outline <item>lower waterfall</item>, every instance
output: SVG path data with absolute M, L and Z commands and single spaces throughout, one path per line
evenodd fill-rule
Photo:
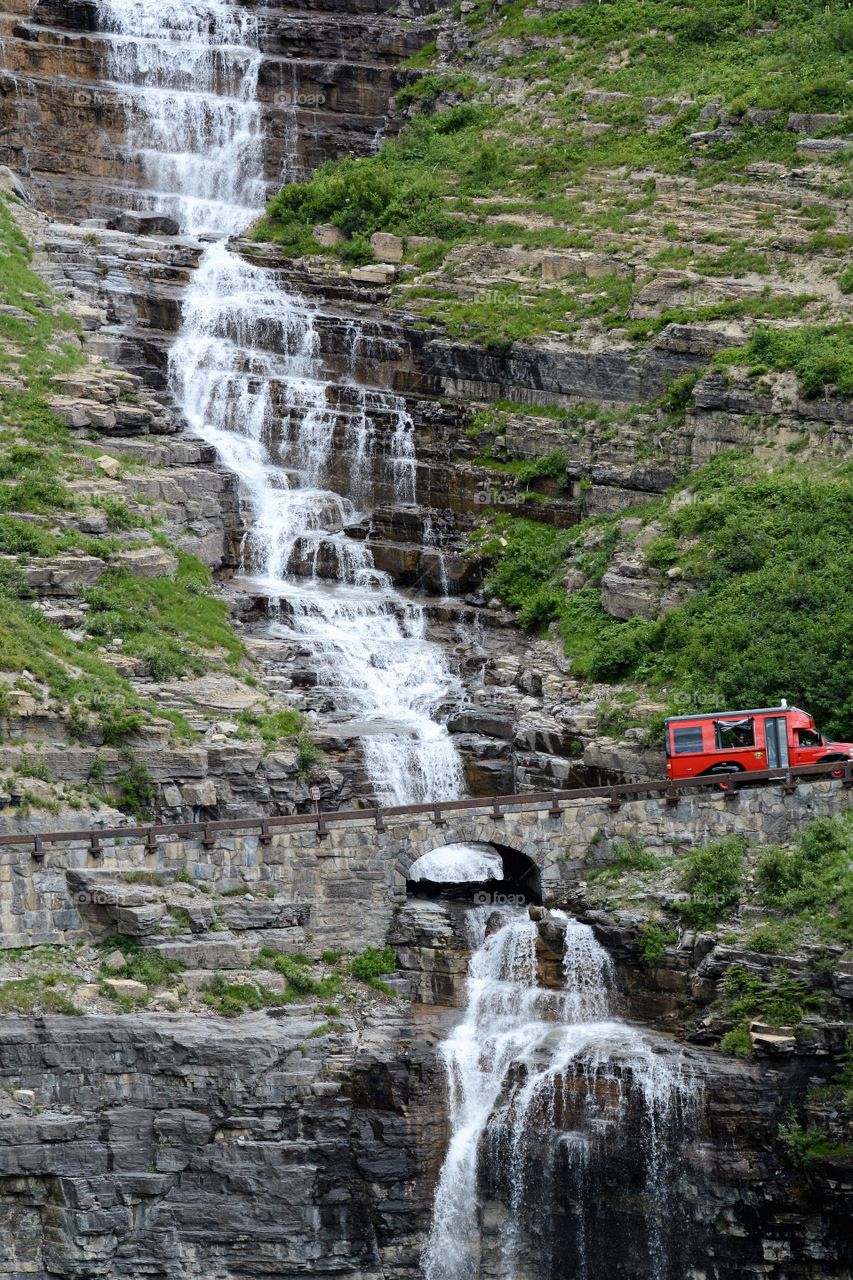
M 470 962 L 465 1015 L 441 1047 L 449 1092 L 450 1140 L 435 1195 L 432 1227 L 423 1260 L 425 1280 L 609 1280 L 613 1277 L 683 1280 L 678 1270 L 676 1183 L 677 1142 L 682 1120 L 695 1092 L 691 1079 L 637 1030 L 611 1017 L 613 966 L 589 927 L 555 912 L 547 913 L 551 937 L 563 937 L 562 988 L 540 985 L 542 938 L 529 913 L 479 907 L 469 912 L 468 925 L 475 948 Z M 639 1231 L 635 1221 L 614 1241 L 618 1227 L 595 1202 L 596 1179 L 606 1182 L 614 1159 L 621 1178 L 640 1183 L 632 1190 L 644 1206 Z

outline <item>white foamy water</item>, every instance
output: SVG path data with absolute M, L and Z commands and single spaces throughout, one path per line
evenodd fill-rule
M 182 328 L 169 356 L 170 384 L 192 432 L 215 446 L 223 463 L 238 476 L 250 523 L 242 554 L 244 571 L 278 604 L 275 634 L 309 645 L 320 685 L 333 696 L 338 708 L 359 721 L 365 762 L 377 799 L 386 804 L 451 798 L 465 793 L 461 763 L 441 717 L 463 694 L 441 650 L 426 639 L 423 609 L 395 591 L 387 575 L 377 571 L 364 542 L 346 535 L 370 489 L 358 467 L 366 463 L 377 472 L 384 493 L 400 503 L 414 503 L 416 470 L 413 424 L 403 399 L 392 393 L 353 386 L 355 449 L 344 492 L 331 482 L 339 417 L 321 363 L 315 313 L 305 300 L 281 288 L 273 276 L 230 251 L 222 238 L 206 247 L 184 301 Z M 110 38 L 109 75 L 126 105 L 128 124 L 128 183 L 143 186 L 137 206 L 172 216 L 186 234 L 226 236 L 242 230 L 263 208 L 262 120 L 257 91 L 261 58 L 254 12 L 227 0 L 185 0 L 177 7 L 154 0 L 97 0 L 100 30 Z M 295 110 L 288 115 L 288 166 L 296 166 Z M 353 357 L 363 358 L 357 324 L 349 342 Z
M 490 880 L 502 880 L 504 876 L 502 859 L 494 847 L 486 843 L 452 843 L 423 855 L 414 862 L 407 875 L 410 881 L 431 881 L 437 883 L 453 883 L 480 882 Z
M 532 1184 L 552 1189 L 558 1164 L 564 1180 L 568 1177 L 579 1213 L 576 1246 L 582 1276 L 589 1242 L 583 1209 L 587 1174 L 597 1151 L 621 1139 L 630 1115 L 641 1118 L 645 1190 L 650 1203 L 645 1276 L 652 1280 L 667 1276 L 667 1237 L 654 1204 L 666 1195 L 666 1133 L 692 1090 L 691 1082 L 638 1031 L 614 1019 L 609 1009 L 613 966 L 588 927 L 555 912 L 551 916 L 566 927 L 562 991 L 541 987 L 537 979 L 537 925 L 524 914 L 503 909 L 497 929 L 484 937 L 491 909 L 481 907 L 470 913 L 472 941 L 479 944 L 470 961 L 465 1014 L 441 1049 L 447 1074 L 451 1135 L 435 1196 L 432 1227 L 423 1260 L 425 1280 L 479 1280 L 483 1273 L 481 1205 L 483 1161 L 491 1157 L 507 1212 L 487 1274 L 505 1280 L 551 1274 L 544 1256 L 536 1263 L 524 1253 L 525 1227 L 533 1216 L 541 1230 L 547 1211 L 536 1199 Z

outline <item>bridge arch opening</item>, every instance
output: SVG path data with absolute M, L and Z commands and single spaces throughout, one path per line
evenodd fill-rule
M 410 867 L 407 876 L 407 891 L 411 896 L 470 899 L 478 893 L 487 893 L 495 902 L 502 896 L 516 898 L 525 903 L 542 904 L 540 869 L 527 855 L 512 847 L 492 842 L 451 842 L 421 855 Z

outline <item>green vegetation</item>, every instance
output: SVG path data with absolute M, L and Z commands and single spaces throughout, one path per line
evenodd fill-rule
M 825 941 L 853 946 L 853 814 L 848 813 L 835 818 L 814 820 L 796 839 L 790 848 L 770 847 L 762 853 L 755 869 L 760 899 L 769 906 L 785 913 L 787 925 L 801 931 L 807 927 Z
M 158 785 L 147 767 L 131 758 L 126 768 L 118 773 L 115 780 L 118 806 L 125 812 L 141 818 L 150 816 L 154 811 L 158 795 Z
M 119 638 L 126 654 L 142 658 L 156 679 L 205 670 L 223 660 L 233 667 L 242 658 L 242 648 L 230 626 L 224 604 L 211 596 L 210 574 L 198 560 L 179 552 L 175 578 L 139 579 L 114 564 L 88 593 L 87 641 L 71 639 L 28 603 L 33 593 L 27 587 L 24 568 L 29 557 L 50 557 L 73 550 L 108 561 L 115 553 L 145 544 L 125 535 L 143 523 L 118 496 L 95 496 L 91 504 L 103 510 L 111 534 L 102 537 L 83 534 L 78 528 L 52 524 L 51 517 L 75 512 L 82 506 L 65 481 L 92 474 L 91 450 L 69 431 L 47 404 L 58 388 L 51 381 L 85 363 L 74 322 L 60 310 L 58 300 L 31 267 L 31 250 L 12 216 L 8 199 L 0 196 L 0 416 L 0 554 L 17 557 L 18 564 L 0 569 L 0 670 L 29 673 L 34 687 L 45 685 L 54 708 L 65 712 L 72 731 L 82 738 L 99 733 L 108 744 L 119 744 L 153 717 L 171 720 L 176 736 L 191 737 L 189 726 L 180 713 L 163 711 L 139 696 L 99 653 L 99 647 Z M 144 813 L 152 797 L 145 779 L 131 763 L 119 782 L 121 801 L 128 812 Z
M 70 997 L 63 991 L 57 989 L 58 984 L 63 981 L 62 975 L 54 973 L 43 973 L 0 983 L 0 1013 L 20 1013 L 31 1014 L 35 1013 L 76 1015 L 81 1012 Z
M 238 736 L 245 738 L 261 738 L 266 751 L 274 750 L 281 742 L 299 736 L 304 726 L 304 717 L 297 711 L 287 708 L 282 708 L 269 712 L 263 712 L 253 709 L 243 711 L 238 718 Z
M 775 970 L 772 979 L 766 982 L 758 975 L 740 966 L 732 966 L 726 973 L 723 983 L 723 1013 L 736 1024 L 726 1035 L 721 1043 L 722 1050 L 741 1057 L 750 1052 L 749 1025 L 752 1020 L 758 1019 L 772 1026 L 798 1025 L 808 1010 L 820 1007 L 822 1000 L 818 994 L 810 991 L 805 984 L 793 978 L 783 969 Z
M 302 776 L 308 775 L 312 770 L 323 762 L 323 754 L 310 737 L 306 730 L 299 732 L 297 740 L 297 750 L 296 763 L 298 773 Z
M 295 254 L 326 252 L 354 264 L 371 259 L 370 235 L 378 230 L 435 241 L 407 249 L 403 289 L 407 303 L 454 335 L 499 350 L 542 332 L 572 333 L 580 325 L 619 327 L 635 338 L 649 337 L 677 315 L 628 320 L 632 281 L 567 278 L 552 286 L 504 281 L 473 295 L 469 287 L 455 291 L 456 271 L 447 251 L 460 242 L 539 249 L 598 248 L 604 235 L 618 251 L 651 224 L 658 195 L 655 177 L 616 191 L 613 174 L 682 174 L 709 186 L 741 181 L 755 161 L 797 164 L 796 134 L 786 126 L 788 111 L 848 113 L 831 134 L 849 129 L 849 11 L 830 13 L 816 0 L 759 0 L 745 8 L 733 0 L 695 0 L 676 7 L 663 0 L 619 0 L 540 12 L 517 0 L 498 6 L 484 0 L 464 20 L 475 42 L 457 69 L 435 70 L 436 48 L 430 44 L 408 63 L 426 73 L 400 91 L 397 101 L 409 118 L 376 155 L 326 164 L 308 182 L 291 184 L 274 197 L 254 234 Z M 677 222 L 664 224 L 674 241 L 656 255 L 655 265 L 689 268 L 708 277 L 770 273 L 787 269 L 772 238 L 776 210 L 755 219 L 756 241 L 742 230 L 713 231 L 679 244 Z M 807 298 L 773 295 L 771 284 L 764 296 L 688 308 L 697 319 L 798 317 Z M 850 236 L 831 231 L 834 210 L 816 202 L 802 206 L 802 226 L 812 237 L 789 242 L 787 254 L 845 254 Z M 347 239 L 322 251 L 311 233 L 317 223 L 333 223 Z M 509 108 L 493 87 L 504 76 L 521 92 Z M 779 113 L 759 123 L 746 114 L 752 108 Z
M 656 966 L 663 956 L 667 947 L 673 944 L 676 940 L 676 933 L 674 929 L 662 926 L 654 922 L 650 922 L 638 930 L 637 946 L 645 964 L 652 968 Z
M 750 366 L 750 373 L 756 376 L 771 370 L 790 370 L 796 373 L 806 396 L 814 397 L 833 384 L 842 395 L 853 395 L 853 324 L 840 324 L 829 326 L 800 326 L 788 329 L 774 329 L 759 327 L 745 347 L 724 353 L 718 359 L 718 363 Z
M 732 836 L 691 852 L 683 861 L 682 884 L 689 894 L 688 901 L 676 904 L 676 911 L 684 920 L 697 929 L 709 929 L 719 920 L 730 916 L 739 904 L 744 875 L 744 842 L 738 837 Z
M 387 945 L 381 949 L 369 946 L 351 961 L 349 968 L 353 976 L 385 994 L 393 996 L 395 994 L 387 984 L 381 981 L 381 976 L 395 970 L 397 966 L 396 957 L 393 948 Z
M 176 977 L 185 967 L 181 962 L 165 957 L 156 950 L 141 947 L 135 940 L 126 936 L 111 936 L 100 941 L 97 945 L 104 955 L 117 949 L 121 951 L 125 958 L 125 965 L 118 969 L 110 969 L 104 963 L 100 970 L 101 977 L 128 979 L 139 982 L 151 989 L 172 983 Z
M 166 680 L 191 672 L 199 674 L 208 669 L 214 656 L 223 653 L 229 665 L 236 665 L 242 657 L 242 647 L 230 625 L 225 603 L 212 596 L 210 572 L 193 556 L 177 551 L 178 565 L 175 575 L 149 579 L 139 578 L 120 568 L 111 569 L 85 594 L 91 610 L 86 623 L 89 634 L 103 641 L 121 638 L 124 653 L 142 658 L 154 680 Z
M 644 523 L 657 519 L 663 530 L 644 550 L 649 565 L 662 573 L 673 569 L 698 588 L 696 595 L 658 620 L 617 622 L 602 610 L 595 586 L 567 595 L 561 583 L 570 557 L 595 580 L 603 572 L 619 539 L 619 518 L 595 518 L 566 531 L 532 521 L 497 515 L 472 539 L 472 548 L 489 559 L 487 589 L 517 611 L 520 624 L 531 628 L 557 622 L 576 675 L 602 681 L 637 679 L 666 692 L 682 710 L 692 705 L 747 706 L 773 705 L 783 696 L 813 712 L 826 733 L 842 738 L 853 723 L 853 695 L 845 675 L 849 657 L 850 617 L 847 586 L 853 574 L 853 490 L 849 465 L 809 467 L 791 461 L 772 470 L 754 459 L 733 453 L 721 454 L 685 480 L 665 501 L 637 511 Z
M 284 976 L 287 981 L 283 991 L 276 993 L 261 981 L 228 982 L 222 973 L 216 973 L 203 987 L 203 1001 L 220 1015 L 229 1017 L 280 1005 L 313 996 L 323 999 L 336 994 L 340 986 L 340 976 L 335 974 L 316 979 L 311 961 L 304 957 L 286 955 L 267 945 L 253 963 L 252 968 Z
M 616 274 L 590 282 L 581 275 L 563 281 L 563 288 L 530 290 L 512 283 L 500 283 L 468 300 L 460 300 L 453 291 L 432 285 L 409 289 L 406 299 L 432 321 L 441 324 L 452 338 L 479 343 L 491 350 L 506 351 L 517 341 L 524 341 L 545 332 L 573 335 L 582 321 L 598 318 L 612 327 L 625 321 L 632 293 L 632 282 Z
M 853 1152 L 853 1144 L 832 1142 L 822 1130 L 814 1124 L 804 1127 L 798 1120 L 794 1112 L 790 1110 L 785 1121 L 778 1126 L 777 1137 L 791 1163 L 798 1167 L 804 1167 L 819 1161 L 832 1158 L 849 1159 Z

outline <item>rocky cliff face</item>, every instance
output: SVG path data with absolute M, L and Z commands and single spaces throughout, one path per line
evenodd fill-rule
M 123 212 L 139 207 L 140 175 L 125 148 L 126 113 L 105 69 L 106 47 L 98 28 L 95 6 L 87 0 L 26 0 L 6 5 L 1 16 L 4 45 L 1 161 L 28 178 L 41 207 L 61 216 L 81 220 L 121 220 Z M 384 127 L 390 96 L 404 79 L 395 68 L 425 42 L 416 13 L 429 13 L 429 6 L 413 6 L 408 17 L 396 16 L 396 6 L 368 3 L 340 6 L 323 2 L 300 5 L 265 5 L 260 27 L 263 58 L 258 92 L 263 105 L 264 171 L 271 190 L 328 160 L 350 152 L 366 153 Z
M 311 997 L 228 1020 L 204 1010 L 172 1013 L 162 996 L 150 1011 L 114 1016 L 5 1017 L 0 1028 L 0 1212 L 4 1222 L 3 1275 L 135 1277 L 143 1273 L 169 1280 L 215 1275 L 339 1275 L 350 1280 L 415 1280 L 428 1225 L 432 1192 L 447 1142 L 445 1085 L 435 1046 L 449 1031 L 469 951 L 464 902 L 419 900 L 402 908 L 391 936 L 400 962 L 399 990 L 419 990 L 420 1001 L 405 1004 L 363 989 L 338 994 L 342 1009 L 328 1014 Z M 850 1161 L 826 1155 L 804 1175 L 782 1152 L 778 1128 L 808 1086 L 829 1079 L 831 1064 L 816 1047 L 786 1056 L 771 1052 L 744 1063 L 652 1031 L 654 1051 L 689 1076 L 692 1101 L 670 1131 L 661 1132 L 661 1173 L 678 1226 L 667 1254 L 666 1275 L 704 1274 L 712 1280 L 842 1279 L 849 1264 L 844 1245 Z M 627 1276 L 661 1198 L 648 1186 L 642 1131 L 626 1115 L 604 1162 L 591 1165 L 581 1198 L 570 1160 L 537 1191 L 536 1275 L 560 1277 L 577 1239 L 576 1216 L 586 1222 L 588 1274 Z M 505 1168 L 484 1156 L 481 1172 L 484 1275 L 492 1275 L 492 1253 L 508 1224 Z M 547 918 L 540 925 L 541 982 L 562 985 Z M 624 990 L 630 1011 L 642 1003 L 653 1028 L 655 995 L 637 969 Z M 618 1104 L 610 1083 L 600 1085 L 595 1104 L 605 1114 Z M 657 990 L 668 988 L 669 961 L 653 975 Z M 566 1075 L 567 1096 L 589 1084 Z M 825 1122 L 833 1103 L 813 1103 Z

